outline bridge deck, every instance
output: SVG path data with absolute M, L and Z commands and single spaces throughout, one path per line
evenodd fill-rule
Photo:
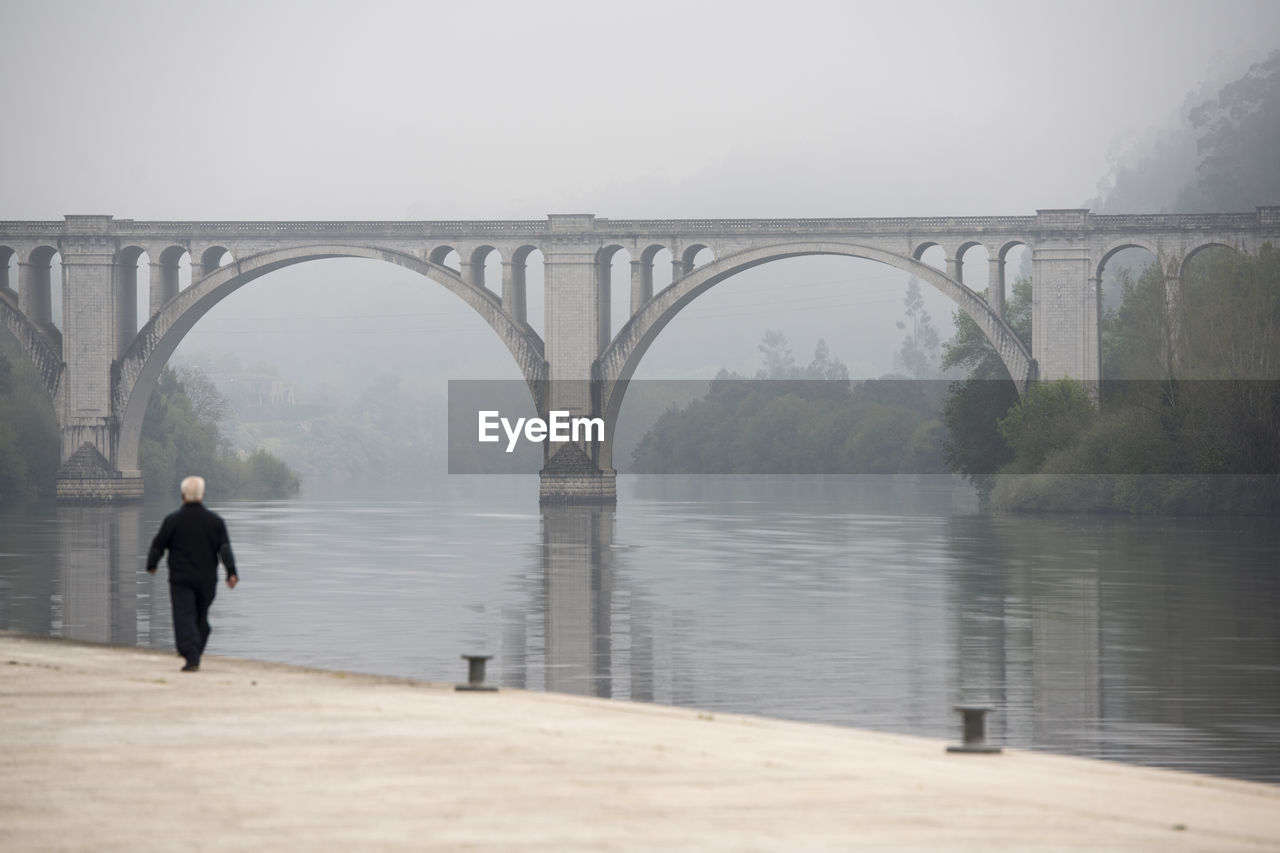
M 156 653 L 0 635 L 0 850 L 168 850 L 183 844 L 196 849 L 684 849 L 717 850 L 861 849 L 1274 850 L 1280 838 L 1280 787 L 1016 751 L 997 756 L 947 755 L 940 742 L 736 716 L 529 692 L 457 693 L 448 686 L 333 674 L 208 656 L 199 675 L 180 675 L 177 658 Z

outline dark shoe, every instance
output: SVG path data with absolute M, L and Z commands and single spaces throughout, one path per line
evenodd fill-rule
M 195 672 L 199 671 L 199 665 L 197 664 L 188 663 L 180 670 L 183 672 Z

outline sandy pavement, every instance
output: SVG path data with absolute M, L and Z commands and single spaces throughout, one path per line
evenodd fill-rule
M 198 674 L 181 674 L 177 657 L 152 652 L 0 634 L 0 851 L 295 850 L 947 850 L 1280 851 L 1280 787 L 1021 751 L 994 756 L 949 755 L 942 742 L 842 728 L 534 692 L 460 693 L 445 685 L 342 674 L 208 656 Z

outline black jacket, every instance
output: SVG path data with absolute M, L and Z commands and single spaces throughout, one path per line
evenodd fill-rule
M 222 518 L 198 503 L 183 503 L 181 508 L 166 517 L 151 544 L 147 559 L 147 571 L 154 571 L 163 553 L 167 550 L 170 578 L 198 582 L 216 582 L 218 561 L 220 556 L 229 577 L 236 576 L 237 572 L 226 528 Z

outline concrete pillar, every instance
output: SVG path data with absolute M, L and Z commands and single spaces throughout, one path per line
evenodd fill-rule
M 672 268 L 672 281 L 677 281 L 689 272 L 690 268 L 689 264 L 687 264 L 673 253 Z
M 64 463 L 85 442 L 92 444 L 111 462 L 113 451 L 109 426 L 111 418 L 111 363 L 116 357 L 119 328 L 115 318 L 114 258 L 109 248 L 84 244 L 67 246 L 62 257 L 64 276 L 63 301 L 63 330 L 66 394 L 62 455 Z
M 1005 315 L 1005 260 L 996 256 L 989 259 L 988 303 L 996 314 L 1003 319 Z
M 110 216 L 68 216 L 62 254 L 63 284 L 63 328 L 64 390 L 61 415 L 63 464 L 58 475 L 57 496 L 60 501 L 111 501 L 139 499 L 142 495 L 142 482 L 139 472 L 120 472 L 116 467 L 118 425 L 113 406 L 113 366 L 120 348 L 120 323 L 118 318 L 117 267 L 109 234 Z
M 1036 245 L 1033 256 L 1032 354 L 1038 365 L 1038 377 L 1043 380 L 1071 378 L 1095 384 L 1100 378 L 1099 311 L 1099 291 L 1096 278 L 1091 275 L 1091 260 L 1085 243 L 1056 240 Z
M 594 247 L 550 246 L 545 252 L 545 339 L 550 381 L 557 387 L 551 391 L 552 408 L 569 411 L 573 415 L 589 415 L 592 409 L 591 396 L 585 384 L 591 380 L 594 363 L 600 352 L 600 293 Z
M 526 265 L 524 261 L 516 262 L 504 260 L 502 264 L 502 287 L 501 302 L 506 312 L 522 324 L 527 324 L 526 271 Z
M 154 317 L 167 302 L 179 293 L 179 267 L 177 262 L 167 264 L 158 259 L 152 259 L 150 273 L 149 316 Z
M 612 260 L 602 258 L 597 260 L 596 278 L 598 291 L 597 302 L 598 317 L 596 326 L 597 330 L 597 339 L 596 352 L 597 356 L 607 348 L 612 337 L 611 323 L 612 319 L 611 297 L 612 293 Z
M 946 270 L 946 274 L 957 282 L 963 282 L 962 274 L 963 264 L 963 259 L 957 255 L 953 257 L 947 257 L 945 262 Z
M 607 299 L 603 299 L 597 245 L 582 242 L 581 237 L 553 238 L 544 246 L 545 270 L 545 355 L 548 366 L 547 410 L 566 411 L 570 417 L 602 417 L 602 402 L 594 380 L 597 360 L 607 342 Z M 548 454 L 541 475 L 540 501 L 551 503 L 560 502 L 610 503 L 616 501 L 615 471 L 600 469 L 600 447 L 592 442 L 579 445 L 571 442 L 558 445 L 543 444 Z M 578 232 L 592 225 L 590 215 L 551 216 L 553 232 L 559 225 Z
M 464 281 L 481 290 L 485 289 L 485 265 L 482 263 L 474 263 L 469 260 L 461 261 L 461 275 Z
M 653 263 L 641 260 L 631 260 L 631 315 L 633 316 L 653 297 Z

